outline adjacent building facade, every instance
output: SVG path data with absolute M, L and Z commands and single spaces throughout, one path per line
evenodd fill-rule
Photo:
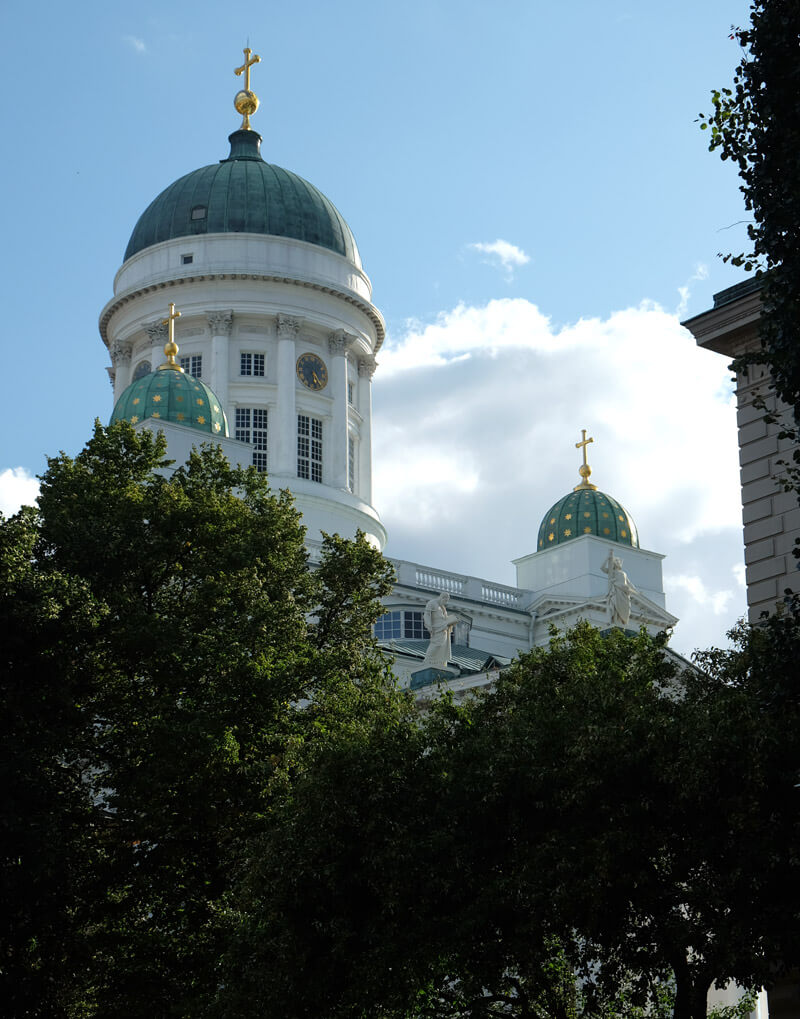
M 740 458 L 744 551 L 749 619 L 754 622 L 765 612 L 771 613 L 783 598 L 787 589 L 800 590 L 800 579 L 793 550 L 800 536 L 800 513 L 796 493 L 783 491 L 782 481 L 785 477 L 784 461 L 791 458 L 793 447 L 789 441 L 779 437 L 783 423 L 792 424 L 790 411 L 778 404 L 765 368 L 753 366 L 736 376 L 738 438 Z M 760 280 L 754 278 L 715 294 L 713 307 L 683 323 L 692 333 L 700 346 L 732 359 L 760 349 L 759 326 L 761 304 Z M 775 423 L 765 422 L 765 410 L 776 416 Z M 765 400 L 765 409 L 753 405 L 756 396 Z

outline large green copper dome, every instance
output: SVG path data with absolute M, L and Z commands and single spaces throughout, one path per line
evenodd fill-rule
M 186 374 L 178 368 L 165 367 L 145 375 L 131 383 L 120 397 L 115 406 L 110 423 L 125 420 L 133 424 L 148 418 L 175 423 L 218 437 L 227 437 L 229 433 L 226 417 L 216 396 L 211 389 L 198 379 Z
M 261 135 L 251 130 L 238 130 L 229 136 L 231 151 L 228 158 L 185 175 L 165 189 L 146 209 L 135 226 L 125 253 L 125 260 L 148 247 L 173 238 L 220 233 L 251 233 L 293 238 L 326 248 L 343 256 L 360 266 L 360 259 L 353 234 L 338 210 L 319 190 L 296 174 L 264 161 L 260 154 Z
M 638 534 L 635 523 L 626 510 L 612 497 L 592 487 L 581 486 L 554 504 L 542 520 L 538 534 L 537 551 L 589 534 L 632 547 L 639 547 Z

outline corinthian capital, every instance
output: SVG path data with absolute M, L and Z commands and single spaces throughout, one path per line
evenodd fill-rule
M 206 318 L 212 335 L 217 336 L 230 336 L 232 330 L 233 310 L 215 310 L 213 311 L 206 311 Z
M 278 338 L 292 340 L 296 339 L 298 333 L 302 323 L 302 318 L 279 314 L 277 317 L 277 328 Z
M 159 320 L 144 327 L 152 343 L 162 345 L 167 342 L 168 336 L 168 331 L 167 324 Z
M 341 356 L 345 355 L 352 339 L 344 330 L 338 330 L 328 335 L 328 348 L 330 353 L 334 356 Z
M 115 367 L 129 364 L 131 357 L 132 346 L 130 342 L 126 342 L 115 340 L 111 343 L 109 350 L 112 359 L 112 363 Z
M 358 362 L 358 373 L 360 378 L 367 378 L 371 380 L 374 374 L 377 364 L 374 359 L 360 359 Z

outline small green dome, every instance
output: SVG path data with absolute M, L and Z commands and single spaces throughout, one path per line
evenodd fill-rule
M 175 238 L 218 233 L 252 233 L 292 238 L 330 249 L 360 266 L 358 250 L 352 232 L 334 205 L 315 187 L 296 174 L 264 161 L 260 154 L 261 135 L 251 130 L 239 130 L 230 135 L 231 151 L 228 158 L 185 175 L 165 189 L 146 209 L 135 226 L 124 256 L 126 261 L 138 252 L 158 243 Z
M 626 510 L 614 499 L 601 491 L 586 487 L 580 487 L 554 504 L 543 519 L 538 532 L 537 551 L 589 534 L 635 548 L 639 547 L 638 534 L 635 523 Z
M 229 433 L 226 417 L 218 399 L 211 389 L 198 379 L 176 368 L 163 368 L 145 375 L 131 383 L 120 397 L 114 408 L 110 423 L 126 420 L 133 424 L 148 418 L 171 422 L 219 437 L 227 437 Z

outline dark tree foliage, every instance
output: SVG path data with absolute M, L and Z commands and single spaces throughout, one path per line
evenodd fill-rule
M 769 367 L 777 394 L 794 412 L 795 419 L 800 421 L 800 347 L 797 341 L 797 325 L 800 320 L 800 88 L 800 5 L 794 0 L 752 0 L 750 27 L 733 31 L 744 51 L 731 87 L 712 92 L 713 113 L 701 117 L 701 127 L 711 129 L 710 148 L 738 165 L 746 207 L 754 218 L 748 229 L 753 246 L 751 254 L 734 256 L 732 262 L 765 273 L 762 292 L 761 353 L 748 358 Z
M 291 801 L 284 800 L 250 865 L 251 884 L 237 919 L 238 946 L 226 979 L 241 991 L 233 1015 L 486 1019 L 503 1016 L 567 1019 L 674 1015 L 675 1019 L 705 1018 L 707 990 L 717 981 L 756 986 L 775 978 L 774 959 L 796 960 L 800 890 L 797 797 L 800 709 L 793 679 L 800 643 L 797 618 L 787 615 L 738 632 L 734 651 L 708 653 L 699 669 L 678 671 L 660 639 L 580 628 L 521 658 L 488 694 L 459 706 L 445 699 L 431 704 L 417 729 L 387 724 L 379 712 L 335 732 L 296 759 Z
M 498 947 L 494 974 L 477 969 L 485 986 L 494 986 L 504 971 L 528 975 L 532 929 L 557 937 L 584 981 L 584 994 L 598 993 L 606 1003 L 627 987 L 631 1005 L 643 1005 L 664 981 L 675 981 L 675 1019 L 705 1018 L 707 993 L 712 984 L 733 979 L 748 987 L 772 981 L 774 959 L 798 960 L 797 915 L 800 890 L 797 795 L 800 710 L 796 682 L 800 632 L 797 617 L 789 614 L 739 631 L 735 651 L 711 653 L 699 668 L 678 673 L 665 655 L 662 641 L 613 633 L 604 637 L 585 625 L 522 658 L 499 682 L 497 692 L 465 708 L 466 729 L 452 768 L 455 783 L 469 782 L 463 805 L 472 807 L 472 845 L 477 848 L 474 896 L 492 920 L 481 941 Z M 464 957 L 467 971 L 487 965 L 486 956 Z
M 273 494 L 257 471 L 232 469 L 216 446 L 202 449 L 186 466 L 164 477 L 164 442 L 123 425 L 97 431 L 80 456 L 53 458 L 42 480 L 39 508 L 0 522 L 0 555 L 3 691 L 11 708 L 3 724 L 2 763 L 6 804 L 1 972 L 5 1015 L 136 1016 L 202 1016 L 226 989 L 220 975 L 230 933 L 226 908 L 254 840 L 267 828 L 276 801 L 287 794 L 287 764 L 298 745 L 311 744 L 363 701 L 385 701 L 387 715 L 402 710 L 368 634 L 382 595 L 391 588 L 391 569 L 365 541 L 327 540 L 318 570 L 309 566 L 302 528 L 288 493 Z

